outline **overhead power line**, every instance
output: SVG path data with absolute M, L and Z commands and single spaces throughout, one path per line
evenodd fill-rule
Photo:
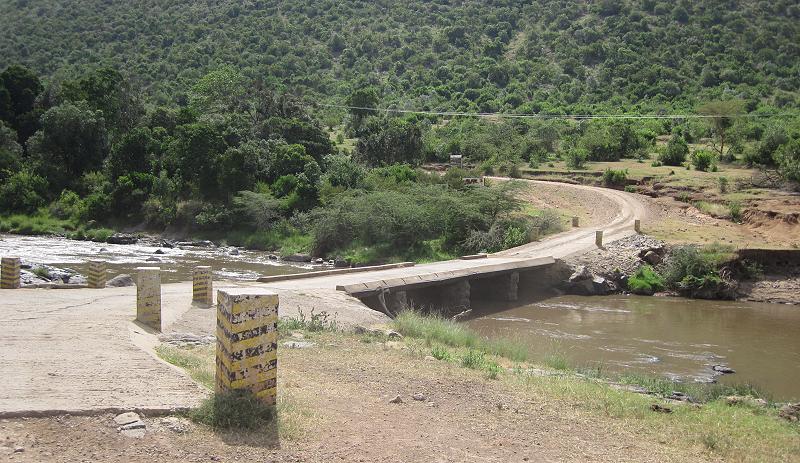
M 318 103 L 314 103 L 315 106 L 350 110 L 359 110 L 380 113 L 411 114 L 427 115 L 449 117 L 503 118 L 532 119 L 564 119 L 577 120 L 600 119 L 704 119 L 720 117 L 739 118 L 768 118 L 797 117 L 798 113 L 777 113 L 771 114 L 755 113 L 707 115 L 699 114 L 618 114 L 604 115 L 582 114 L 520 114 L 498 113 L 481 113 L 450 111 L 437 111 L 389 108 L 378 108 Z

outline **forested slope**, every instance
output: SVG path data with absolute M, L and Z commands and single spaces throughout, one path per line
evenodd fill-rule
M 0 3 L 0 70 L 18 62 L 49 78 L 80 75 L 97 66 L 117 67 L 151 93 L 153 103 L 171 103 L 203 75 L 225 63 L 235 66 L 250 78 L 284 86 L 293 93 L 342 103 L 353 90 L 370 83 L 380 90 L 383 104 L 471 111 L 558 112 L 596 112 L 616 110 L 647 110 L 691 108 L 703 100 L 737 97 L 746 100 L 751 111 L 760 105 L 795 108 L 800 84 L 800 6 L 794 1 L 703 0 L 699 1 L 607 0 L 596 2 L 565 0 L 424 1 L 420 0 L 330 0 L 196 1 L 148 0 L 125 2 L 94 0 L 5 0 Z

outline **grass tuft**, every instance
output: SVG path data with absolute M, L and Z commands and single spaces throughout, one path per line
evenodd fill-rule
M 204 401 L 201 406 L 189 412 L 188 417 L 196 422 L 204 424 L 217 429 L 232 429 L 263 430 L 276 424 L 276 414 L 275 407 L 266 405 L 247 390 L 238 390 L 224 393 L 216 393 Z

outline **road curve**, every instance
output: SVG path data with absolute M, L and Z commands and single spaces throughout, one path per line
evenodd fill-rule
M 532 180 L 516 180 L 536 184 L 557 185 L 562 188 L 588 191 L 605 197 L 613 202 L 617 208 L 616 214 L 612 220 L 604 224 L 595 225 L 590 228 L 577 228 L 548 237 L 540 241 L 530 243 L 494 254 L 493 256 L 527 258 L 545 256 L 552 256 L 556 258 L 561 258 L 586 252 L 596 248 L 595 243 L 595 232 L 601 229 L 604 233 L 604 242 L 611 242 L 625 237 L 634 234 L 634 221 L 639 218 L 644 224 L 649 218 L 648 208 L 641 196 L 617 190 L 591 186 Z M 494 180 L 508 180 L 501 177 L 490 177 Z
M 340 285 L 347 285 L 419 275 L 479 268 L 483 266 L 506 263 L 526 259 L 551 256 L 555 258 L 561 258 L 586 252 L 595 249 L 595 230 L 604 230 L 604 242 L 610 242 L 634 234 L 634 219 L 641 219 L 644 223 L 647 219 L 648 208 L 642 199 L 633 194 L 615 190 L 589 186 L 530 180 L 517 180 L 534 183 L 544 183 L 564 188 L 587 190 L 610 199 L 617 207 L 616 216 L 607 223 L 586 228 L 576 228 L 546 238 L 542 240 L 493 254 L 484 259 L 470 260 L 451 260 L 418 265 L 411 267 L 356 273 L 348 273 L 293 280 L 275 281 L 258 285 L 278 291 L 293 290 L 332 289 Z M 490 177 L 494 180 L 510 180 L 502 177 Z

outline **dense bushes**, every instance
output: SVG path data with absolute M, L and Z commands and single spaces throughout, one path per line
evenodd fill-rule
M 650 265 L 644 265 L 637 270 L 634 274 L 629 277 L 627 284 L 630 291 L 637 294 L 651 295 L 656 292 L 661 291 L 666 287 L 663 279 Z
M 732 248 L 719 245 L 712 245 L 701 248 L 694 246 L 687 246 L 676 249 L 671 253 L 664 270 L 664 279 L 667 285 L 683 294 L 691 297 L 710 298 L 730 298 L 734 296 L 734 285 L 725 266 L 735 258 Z
M 604 185 L 609 186 L 624 186 L 627 181 L 627 170 L 615 170 L 609 168 L 604 171 L 603 176 L 603 181 Z
M 696 170 L 703 171 L 707 171 L 711 169 L 714 165 L 716 159 L 715 154 L 711 152 L 706 150 L 696 150 L 692 155 L 692 164 L 694 165 Z

